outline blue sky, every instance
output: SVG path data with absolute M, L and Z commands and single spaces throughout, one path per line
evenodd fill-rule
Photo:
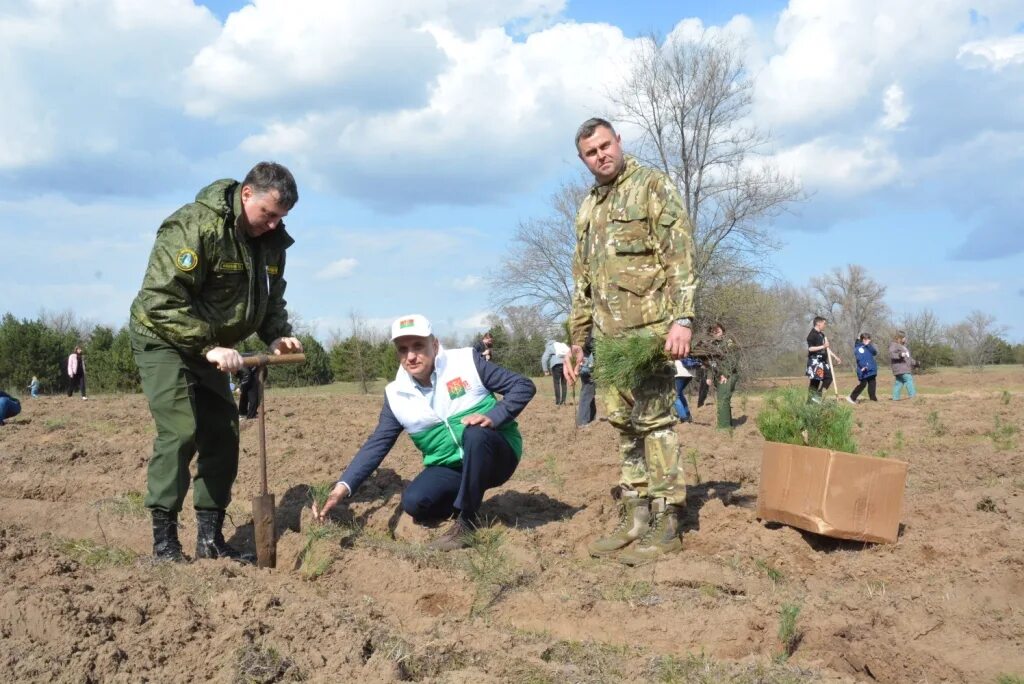
M 594 112 L 614 116 L 607 95 L 622 78 L 639 36 L 709 29 L 742 39 L 756 86 L 751 118 L 773 134 L 775 161 L 801 180 L 809 199 L 773 225 L 785 246 L 771 258 L 779 276 L 799 286 L 835 267 L 857 262 L 888 287 L 888 302 L 897 315 L 930 308 L 949 324 L 977 308 L 994 315 L 1013 341 L 1024 341 L 1024 5 L 1009 1 L 925 3 L 873 0 L 708 3 L 535 0 L 393 0 L 369 5 L 355 0 L 228 2 L 79 0 L 19 0 L 0 9 L 0 83 L 8 97 L 0 118 L 0 226 L 3 309 L 23 318 L 70 308 L 84 319 L 120 326 L 138 287 L 155 229 L 163 218 L 213 179 L 242 175 L 257 160 L 270 157 L 290 166 L 299 180 L 301 200 L 287 220 L 297 243 L 288 255 L 289 307 L 322 338 L 345 329 L 352 311 L 378 325 L 409 311 L 423 311 L 446 333 L 474 333 L 489 310 L 486 275 L 496 267 L 517 222 L 545 213 L 548 196 L 559 182 L 580 173 L 571 138 L 579 122 Z

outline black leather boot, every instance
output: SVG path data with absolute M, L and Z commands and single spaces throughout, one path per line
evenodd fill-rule
M 156 509 L 151 509 L 154 542 L 153 547 L 154 558 L 158 561 L 185 562 L 182 552 L 182 548 L 177 535 L 177 513 Z
M 209 559 L 226 558 L 245 563 L 255 563 L 255 557 L 251 554 L 241 552 L 226 543 L 222 533 L 222 527 L 225 516 L 225 510 L 210 510 L 196 509 L 197 528 L 196 559 Z

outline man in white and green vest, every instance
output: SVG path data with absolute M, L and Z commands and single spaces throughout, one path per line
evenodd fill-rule
M 351 496 L 384 459 L 404 429 L 423 456 L 424 469 L 404 490 L 401 503 L 404 511 L 420 522 L 456 517 L 450 527 L 429 546 L 446 551 L 464 547 L 477 522 L 477 514 L 486 490 L 502 485 L 512 476 L 522 455 L 522 439 L 515 419 L 537 392 L 532 380 L 493 364 L 472 348 L 445 350 L 433 334 L 430 322 L 419 314 L 401 317 L 392 324 L 391 335 L 400 364 L 395 380 L 387 385 L 378 425 L 340 477 L 320 511 L 314 504 L 313 513 L 320 521 L 343 499 Z

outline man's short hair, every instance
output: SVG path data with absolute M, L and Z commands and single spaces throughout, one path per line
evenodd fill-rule
M 866 332 L 860 334 L 859 338 L 862 342 L 868 339 L 871 339 L 871 334 Z
M 290 171 L 282 165 L 274 162 L 264 161 L 255 165 L 248 173 L 241 185 L 251 187 L 255 194 L 260 195 L 275 190 L 278 194 L 278 203 L 288 211 L 298 202 L 298 193 L 296 183 Z
M 720 329 L 724 335 L 726 331 L 725 326 L 721 322 L 717 322 L 712 323 L 708 328 L 708 334 L 714 334 L 715 329 Z
M 818 323 L 822 322 L 826 322 L 826 318 L 819 316 L 815 316 L 812 323 L 812 326 L 816 326 Z
M 575 144 L 577 149 L 579 149 L 579 143 L 581 139 L 588 138 L 593 135 L 597 128 L 604 127 L 610 130 L 613 135 L 616 135 L 615 129 L 610 122 L 602 118 L 594 117 L 583 122 L 578 129 L 575 138 Z

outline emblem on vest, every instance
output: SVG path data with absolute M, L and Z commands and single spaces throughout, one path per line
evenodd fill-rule
M 470 385 L 460 378 L 455 378 L 447 383 L 446 387 L 450 398 L 455 399 L 465 395 Z

